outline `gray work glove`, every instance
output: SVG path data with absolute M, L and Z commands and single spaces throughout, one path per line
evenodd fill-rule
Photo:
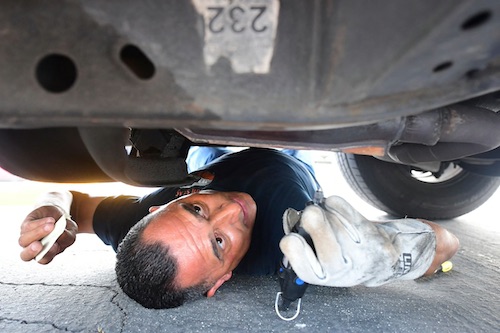
M 307 206 L 300 214 L 294 210 L 287 210 L 284 215 L 284 228 L 286 236 L 280 241 L 280 248 L 287 258 L 298 276 L 307 283 L 326 286 L 347 287 L 362 284 L 369 286 L 381 285 L 408 273 L 410 269 L 404 272 L 400 269 L 404 264 L 400 260 L 406 260 L 400 251 L 398 243 L 393 241 L 398 236 L 391 236 L 377 223 L 369 221 L 358 212 L 348 203 L 340 197 L 332 196 L 323 201 L 322 207 L 315 205 Z M 301 235 L 289 231 L 299 220 L 303 229 L 312 237 L 316 254 Z M 410 220 L 418 224 L 417 232 L 412 234 L 413 238 L 421 236 L 420 222 Z M 429 229 L 423 226 L 425 235 L 429 233 Z M 433 251 L 432 247 L 426 252 Z M 423 266 L 427 265 L 426 261 Z

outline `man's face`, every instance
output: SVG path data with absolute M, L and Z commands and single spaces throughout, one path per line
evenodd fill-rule
M 209 291 L 208 296 L 212 296 L 220 285 L 231 277 L 232 270 L 238 265 L 249 247 L 256 214 L 256 204 L 249 194 L 238 192 L 225 192 L 203 191 L 198 193 L 182 197 L 164 206 L 150 208 L 151 211 L 159 215 L 145 228 L 143 236 L 145 241 L 150 242 L 159 241 L 170 246 L 172 253 L 178 260 L 179 268 L 177 283 L 182 287 L 189 287 L 204 281 L 209 281 L 214 284 L 215 289 Z

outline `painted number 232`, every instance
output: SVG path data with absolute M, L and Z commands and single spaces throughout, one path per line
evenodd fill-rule
M 213 33 L 221 33 L 227 28 L 236 33 L 241 33 L 248 28 L 257 33 L 262 33 L 267 29 L 267 25 L 263 24 L 259 20 L 266 10 L 266 6 L 253 6 L 246 9 L 239 6 L 228 8 L 224 7 L 214 6 L 207 9 L 214 13 L 209 20 L 208 29 Z M 229 20 L 224 20 L 224 15 L 227 15 Z

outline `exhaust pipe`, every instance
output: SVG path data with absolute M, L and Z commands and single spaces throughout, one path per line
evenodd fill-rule
M 439 168 L 439 162 L 454 160 L 488 151 L 500 146 L 500 114 L 496 110 L 463 103 L 440 108 L 417 115 L 392 119 L 368 125 L 321 130 L 293 131 L 233 131 L 197 128 L 187 129 L 175 129 L 194 143 L 241 146 L 264 147 L 270 146 L 297 149 L 313 149 L 331 151 L 340 151 L 358 153 L 365 151 L 369 155 L 373 155 L 383 160 L 393 162 L 412 165 L 421 165 L 425 163 L 434 163 Z M 375 150 L 381 153 L 374 154 Z
M 468 106 L 457 104 L 428 112 L 415 116 L 407 117 L 405 126 L 395 145 L 388 150 L 387 155 L 394 161 L 405 164 L 412 164 L 436 161 L 450 161 L 492 150 L 500 146 L 500 114 L 491 111 L 480 107 Z M 420 135 L 427 136 L 427 143 L 421 141 L 419 145 Z

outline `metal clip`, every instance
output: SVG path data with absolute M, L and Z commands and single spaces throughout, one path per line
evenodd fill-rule
M 284 317 L 281 313 L 279 309 L 279 302 L 282 292 L 278 292 L 276 296 L 275 305 L 275 311 L 279 318 L 285 321 L 291 321 L 297 318 L 300 312 L 301 306 L 301 298 L 298 299 L 297 308 L 295 314 L 291 317 Z
M 317 189 L 314 195 L 313 202 L 315 204 L 321 206 L 324 200 L 324 197 L 323 192 L 321 188 Z

